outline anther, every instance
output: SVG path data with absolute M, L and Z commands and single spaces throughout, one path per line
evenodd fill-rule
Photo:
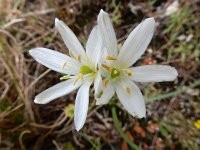
M 67 62 L 65 61 L 62 66 L 62 69 L 64 69 L 65 65 L 66 67 Z
M 111 68 L 105 64 L 100 65 L 105 69 L 110 72 L 111 70 Z
M 70 57 L 75 58 L 75 57 L 72 52 L 73 51 L 69 51 L 69 53 Z
M 77 59 L 81 64 L 81 55 L 78 55 Z
M 104 86 L 107 87 L 109 82 L 109 79 L 107 78 L 103 80 Z
M 110 56 L 107 56 L 106 59 L 109 60 L 117 60 L 118 58 Z
M 67 75 L 60 77 L 60 80 L 66 80 L 70 78 L 70 75 Z
M 131 90 L 130 87 L 126 87 L 126 91 L 130 97 L 131 94 Z
M 125 72 L 130 78 L 132 76 L 132 72 L 130 70 L 126 69 Z

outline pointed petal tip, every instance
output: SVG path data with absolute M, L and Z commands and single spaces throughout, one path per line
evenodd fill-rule
M 154 17 L 149 17 L 151 18 L 146 18 L 149 20 L 155 22 L 155 21 Z
M 139 115 L 141 116 L 137 116 L 137 118 L 142 119 L 142 118 L 146 118 L 146 111 L 142 114 Z
M 145 19 L 145 22 L 152 26 L 156 25 L 155 24 L 155 19 L 152 17 L 150 18 Z
M 74 122 L 76 132 L 77 131 L 78 132 L 82 129 L 83 125 L 82 126 L 79 122 L 79 124 L 76 122 Z
M 55 18 L 55 24 L 56 28 L 57 26 L 60 21 L 58 18 Z
M 33 49 L 32 49 L 27 52 L 32 56 L 33 52 Z
M 38 49 L 44 49 L 41 47 L 36 47 L 38 48 L 33 48 L 28 51 L 28 53 L 32 56 L 34 56 L 37 52 L 38 51 L 40 50 Z
M 30 49 L 28 52 L 31 56 L 35 56 L 34 55 L 37 50 L 37 48 L 32 48 L 34 49 Z
M 146 110 L 145 108 L 142 112 L 142 109 L 139 113 L 135 114 L 130 114 L 134 117 L 135 117 L 139 119 L 146 118 Z
M 129 113 L 130 115 L 139 119 L 146 118 L 146 110 L 137 114 L 133 113 L 133 115 L 130 111 Z M 128 110 L 127 109 L 127 111 L 128 111 Z
M 56 22 L 61 21 L 57 18 L 55 18 L 55 23 L 58 23 Z
M 45 101 L 40 100 L 42 99 L 37 98 L 37 95 L 34 100 L 34 103 L 39 104 L 46 104 L 50 102 L 48 101 L 49 102 Z
M 39 104 L 44 104 L 46 103 L 42 103 L 41 101 L 38 100 L 40 99 L 35 98 L 34 101 L 34 103 Z
M 75 129 L 78 133 L 80 130 L 80 128 L 77 128 L 75 125 Z
M 100 13 L 104 13 L 106 12 L 102 9 L 101 8 Z
M 177 77 L 178 75 L 178 72 L 175 67 L 172 67 L 172 73 L 174 76 L 174 81 Z
M 101 8 L 99 15 L 108 15 L 108 13 L 106 12 L 102 9 Z
M 57 18 L 55 18 L 55 27 L 58 28 L 63 21 Z

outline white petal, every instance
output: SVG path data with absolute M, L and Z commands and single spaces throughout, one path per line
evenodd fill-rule
M 102 36 L 103 41 L 108 51 L 108 55 L 115 57 L 116 57 L 118 53 L 117 48 L 117 41 L 114 29 L 111 22 L 110 18 L 108 14 L 102 10 L 101 10 L 98 16 L 98 23 L 100 32 Z
M 81 84 L 81 82 L 77 82 L 76 84 L 72 83 L 74 82 L 74 79 L 71 79 L 64 81 L 57 84 L 47 89 L 41 93 L 36 96 L 34 102 L 38 104 L 45 104 L 50 102 L 55 99 L 68 94 L 77 89 Z
M 98 72 L 96 77 L 94 81 L 94 84 L 95 96 L 99 96 L 100 92 L 101 92 L 103 87 L 102 86 L 102 78 L 100 72 Z
M 102 45 L 103 47 L 102 39 L 99 33 L 98 26 L 95 26 L 92 30 L 88 39 L 86 46 L 86 51 L 87 55 L 89 58 L 90 59 L 91 59 L 95 66 L 96 67 L 99 60 L 102 54 Z
M 85 56 L 85 51 L 81 44 L 71 29 L 62 21 L 56 18 L 55 21 L 55 26 L 59 32 L 64 42 L 67 47 L 74 55 L 79 56 L 77 55 Z
M 68 56 L 56 51 L 45 48 L 36 48 L 29 50 L 29 54 L 38 62 L 47 67 L 53 70 L 61 73 L 74 75 L 79 73 L 80 63 L 77 61 Z
M 111 98 L 112 98 L 115 93 L 115 92 L 114 88 L 111 82 L 110 80 L 108 84 L 106 87 L 104 85 L 101 97 L 97 98 L 99 97 L 95 97 L 97 101 L 96 100 L 96 105 L 98 105 L 107 104 Z
M 121 50 L 120 49 L 119 58 L 123 63 L 126 63 L 126 67 L 129 67 L 137 61 L 145 51 L 151 40 L 153 35 L 155 25 L 155 21 L 154 18 L 150 18 L 146 19 L 135 28 L 130 34 L 124 43 Z
M 99 64 L 99 69 L 101 65 L 101 64 L 107 62 L 109 60 L 106 60 L 106 56 L 108 56 L 107 49 L 104 47 L 102 50 L 101 56 L 100 56 L 98 64 Z
M 87 117 L 88 106 L 89 102 L 89 90 L 91 83 L 89 83 L 87 82 L 82 85 L 78 91 L 75 102 L 74 115 L 74 122 L 76 130 L 79 131 L 83 126 Z
M 89 90 L 91 83 L 86 83 L 82 85 L 78 91 L 75 102 L 74 117 L 75 129 L 78 131 L 82 128 L 86 120 L 88 108 L 89 100 Z
M 124 107 L 132 116 L 137 116 L 135 117 L 141 118 L 146 117 L 146 111 L 144 99 L 142 94 L 139 88 L 131 81 L 128 80 L 120 84 L 117 84 L 116 88 L 116 92 L 118 97 L 120 101 Z M 126 88 L 129 88 L 130 90 L 130 94 L 128 93 Z
M 132 75 L 131 79 L 135 81 L 142 82 L 157 82 L 168 81 L 172 81 L 176 79 L 178 74 L 176 69 L 174 67 L 163 65 L 143 65 L 145 66 L 134 67 L 129 69 L 131 70 L 133 75 Z

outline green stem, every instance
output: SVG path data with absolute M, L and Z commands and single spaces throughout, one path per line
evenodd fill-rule
M 112 106 L 112 115 L 114 123 L 115 126 L 120 135 L 129 146 L 133 149 L 138 150 L 142 150 L 142 148 L 137 145 L 128 139 L 128 138 L 125 134 L 120 126 L 120 124 L 116 113 L 116 109 L 115 106 Z
M 180 94 L 191 88 L 194 88 L 200 85 L 200 80 L 197 80 L 197 81 L 189 85 L 190 86 L 183 87 L 173 92 L 168 93 L 164 94 L 159 94 L 148 99 L 146 99 L 146 102 L 151 102 L 164 99 L 179 95 Z

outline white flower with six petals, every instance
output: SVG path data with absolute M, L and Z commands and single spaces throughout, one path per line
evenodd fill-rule
M 101 55 L 102 45 L 102 41 L 100 37 L 98 31 L 97 26 L 95 26 L 91 32 L 86 45 L 86 52 L 79 41 L 75 35 L 67 25 L 63 22 L 56 18 L 55 21 L 55 25 L 61 36 L 65 44 L 69 50 L 70 57 L 66 55 L 56 51 L 45 48 L 36 48 L 29 50 L 30 55 L 38 62 L 47 67 L 51 69 L 60 73 L 67 74 L 61 78 L 61 80 L 66 79 L 66 81 L 59 83 L 54 86 L 47 89 L 41 93 L 36 96 L 34 102 L 38 104 L 45 104 L 59 97 L 66 95 L 79 88 L 75 101 L 74 118 L 75 127 L 77 131 L 81 129 L 85 122 L 87 115 L 89 100 L 89 90 L 92 83 L 94 82 L 94 88 L 98 91 L 99 82 L 101 78 L 97 68 L 98 62 Z
M 103 41 L 105 47 L 103 55 L 101 58 L 101 63 L 99 68 L 104 79 L 101 83 L 102 83 L 101 90 L 102 88 L 102 93 L 97 95 L 97 104 L 106 104 L 113 96 L 116 93 L 121 103 L 128 112 L 133 116 L 140 118 L 146 117 L 146 111 L 144 99 L 142 94 L 138 86 L 132 81 L 141 82 L 153 82 L 170 81 L 175 80 L 178 74 L 175 68 L 169 66 L 163 65 L 147 65 L 136 67 L 131 67 L 141 56 L 145 51 L 152 38 L 155 26 L 155 22 L 154 18 L 147 18 L 134 29 L 127 38 L 122 47 L 118 52 L 117 41 L 115 33 L 110 19 L 108 14 L 102 10 L 101 10 L 98 16 L 98 25 Z

